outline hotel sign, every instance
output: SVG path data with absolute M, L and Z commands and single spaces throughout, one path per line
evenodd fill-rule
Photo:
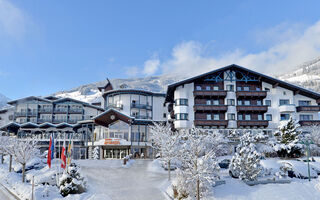
M 120 145 L 120 139 L 108 138 L 106 138 L 104 144 L 107 145 Z

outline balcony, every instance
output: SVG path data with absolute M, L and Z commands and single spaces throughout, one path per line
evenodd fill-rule
M 237 112 L 267 112 L 268 110 L 268 106 L 264 105 L 239 105 L 235 108 L 237 108 Z
M 39 111 L 39 113 L 47 114 L 45 113 L 49 114 L 52 113 L 53 109 L 51 108 L 40 108 Z
M 69 109 L 68 113 L 69 112 L 71 114 L 82 114 L 83 113 L 83 109 Z
M 110 109 L 122 110 L 123 109 L 123 105 L 121 104 L 108 104 L 107 108 Z
M 141 115 L 137 115 L 132 117 L 135 117 L 135 119 L 143 119 L 150 120 L 153 118 L 151 116 Z
M 48 118 L 50 119 L 40 119 L 36 120 L 39 122 L 37 123 L 43 123 L 47 122 L 52 123 L 52 119 Z
M 226 97 L 227 93 L 227 91 L 223 90 L 197 90 L 193 92 L 194 96 L 213 96 Z
M 37 112 L 27 111 L 29 112 L 16 112 L 14 113 L 15 117 L 19 117 L 32 116 L 36 116 L 37 114 Z
M 255 126 L 260 127 L 267 127 L 268 125 L 268 121 L 266 120 L 238 120 L 237 122 L 237 126 L 239 127 L 243 126 L 242 127 L 250 126 L 251 127 Z
M 78 120 L 76 119 L 69 119 L 68 118 L 67 123 L 73 124 L 77 123 Z
M 226 105 L 211 105 L 201 104 L 198 104 L 194 105 L 194 111 L 221 111 L 226 112 L 228 108 L 227 107 Z
M 297 112 L 319 112 L 320 110 L 320 106 L 316 105 L 312 106 L 297 106 L 296 108 Z
M 300 123 L 299 124 L 302 126 L 311 126 L 315 125 L 319 126 L 320 124 L 320 120 L 302 120 L 298 122 Z
M 248 97 L 265 98 L 267 95 L 267 91 L 236 91 L 236 95 L 238 99 L 238 97 L 244 97 L 242 98 Z
M 54 108 L 54 113 L 67 113 L 68 111 L 68 109 L 66 108 L 56 108 L 55 110 Z
M 143 109 L 152 110 L 152 106 L 145 104 L 131 103 L 131 108 Z
M 195 120 L 194 121 L 194 125 L 197 126 L 222 126 L 227 127 L 228 125 L 228 120 L 203 120 L 197 119 Z
M 287 112 L 296 112 L 296 108 L 295 104 L 287 104 L 283 105 L 279 105 L 279 111 L 280 113 Z
M 65 119 L 53 119 L 52 122 L 55 123 L 61 123 L 66 122 L 67 124 L 67 120 Z

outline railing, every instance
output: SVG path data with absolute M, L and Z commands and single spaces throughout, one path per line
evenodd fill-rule
M 38 123 L 41 123 L 50 122 L 51 124 L 52 120 L 51 118 L 50 118 L 46 119 L 38 119 Z
M 296 107 L 295 104 L 282 104 L 284 105 L 279 105 L 279 111 L 282 112 L 295 112 L 296 111 Z
M 68 111 L 68 109 L 56 108 L 55 110 L 54 108 L 54 113 L 67 113 Z
M 83 113 L 83 109 L 69 109 L 69 111 L 68 112 L 72 114 L 82 114 Z
M 269 123 L 267 120 L 238 120 L 237 123 L 238 127 L 243 126 L 260 126 L 267 127 Z
M 237 107 L 236 107 L 238 112 L 244 111 L 249 112 L 247 111 L 254 112 L 267 112 L 268 110 L 268 106 L 266 105 L 237 105 Z
M 299 123 L 301 126 L 307 126 L 320 125 L 320 120 L 300 120 Z
M 16 112 L 14 113 L 16 117 L 33 116 L 36 116 L 37 114 L 37 112 L 29 111 L 27 112 Z
M 194 122 L 195 126 L 226 126 L 224 127 L 228 126 L 228 120 L 209 120 L 195 119 Z
M 53 109 L 51 108 L 45 108 L 47 109 L 41 108 L 43 109 L 39 109 L 39 113 L 52 113 Z
M 71 124 L 78 123 L 76 122 L 81 120 L 76 119 L 68 119 L 67 122 Z
M 220 96 L 225 97 L 227 95 L 227 91 L 225 90 L 196 90 L 193 92 L 194 96 Z
M 299 112 L 303 111 L 308 112 L 319 112 L 320 110 L 320 106 L 316 105 L 312 106 L 311 105 L 309 106 L 297 106 L 296 108 L 298 113 Z
M 152 119 L 152 117 L 151 116 L 139 115 L 137 115 L 132 117 L 135 117 L 137 119 Z
M 52 122 L 55 123 L 60 123 L 67 122 L 67 119 L 53 119 Z
M 260 97 L 265 98 L 267 95 L 267 91 L 257 91 L 253 90 L 255 91 L 236 91 L 236 96 L 239 97 Z
M 227 105 L 213 105 L 201 104 L 197 104 L 195 105 L 194 106 L 194 110 L 197 111 L 197 110 L 202 111 L 227 111 L 228 108 Z
M 131 103 L 131 108 L 135 108 L 144 109 L 151 110 L 152 108 L 152 106 L 145 104 Z
M 123 105 L 121 104 L 108 104 L 107 108 L 110 108 L 122 110 L 123 109 Z

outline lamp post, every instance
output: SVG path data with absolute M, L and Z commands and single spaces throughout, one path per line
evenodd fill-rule
M 301 144 L 302 144 L 306 145 L 307 149 L 307 157 L 308 171 L 308 177 L 309 181 L 311 181 L 310 174 L 310 166 L 309 162 L 310 150 L 310 144 L 313 144 L 312 140 L 308 138 L 306 139 L 302 141 L 301 140 Z

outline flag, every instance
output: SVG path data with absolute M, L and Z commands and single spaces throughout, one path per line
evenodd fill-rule
M 54 140 L 54 136 L 52 136 L 51 150 L 51 159 L 54 159 L 54 149 L 55 151 L 54 147 L 55 149 L 54 144 L 55 144 Z
M 47 163 L 50 169 L 51 167 L 51 148 L 52 142 L 52 138 L 50 135 L 50 140 L 49 145 L 47 159 Z
M 65 145 L 65 141 L 62 148 L 61 161 L 62 159 L 61 168 L 64 168 L 65 170 L 66 166 L 66 157 L 65 152 L 66 150 Z
M 70 165 L 71 159 L 71 138 L 69 141 L 68 148 L 67 157 L 68 155 L 67 164 Z

